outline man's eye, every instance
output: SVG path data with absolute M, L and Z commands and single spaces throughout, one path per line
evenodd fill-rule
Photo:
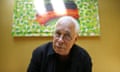
M 67 38 L 71 38 L 70 34 L 65 34 L 65 36 L 63 37 Z
M 70 37 L 70 34 L 65 34 L 66 37 Z
M 54 34 L 58 37 L 61 35 L 59 34 L 61 33 L 57 32 Z

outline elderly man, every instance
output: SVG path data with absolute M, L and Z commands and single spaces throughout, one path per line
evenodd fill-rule
M 77 21 L 72 17 L 68 16 L 63 16 L 65 17 L 61 17 L 56 23 L 55 30 L 53 37 L 53 42 L 50 42 L 43 45 L 34 50 L 33 53 L 31 61 L 28 68 L 27 72 L 92 72 L 92 64 L 91 59 L 89 55 L 84 49 L 74 43 L 77 41 L 79 29 L 79 25 Z

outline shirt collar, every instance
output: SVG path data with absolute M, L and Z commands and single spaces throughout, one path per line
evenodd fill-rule
M 53 49 L 53 43 L 51 42 L 48 49 L 48 53 L 47 56 L 55 54 L 55 51 Z
M 53 49 L 53 42 L 50 42 L 48 48 L 49 46 L 47 56 L 53 55 L 56 54 L 54 50 Z M 71 49 L 70 54 L 70 55 L 75 53 L 73 53 L 74 51 L 73 52 L 74 48 L 73 47 L 77 46 L 74 44 Z M 76 51 L 75 50 L 75 52 L 76 52 Z

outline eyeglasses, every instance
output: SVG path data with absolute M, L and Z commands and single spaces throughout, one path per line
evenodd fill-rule
M 68 33 L 67 33 L 63 35 L 59 32 L 55 32 L 54 34 L 55 38 L 57 38 L 58 39 L 62 37 L 63 40 L 67 41 L 71 41 L 72 39 L 71 35 Z

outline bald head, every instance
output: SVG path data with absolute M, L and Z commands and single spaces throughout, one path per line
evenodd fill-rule
M 64 24 L 74 27 L 76 33 L 79 33 L 79 28 L 80 30 L 79 23 L 78 24 L 77 20 L 70 16 L 65 16 L 61 17 L 56 23 L 56 27 L 58 24 Z
M 79 25 L 77 21 L 72 17 L 68 16 L 63 16 L 65 17 L 61 17 L 56 23 L 55 31 L 53 37 L 53 48 L 57 54 L 64 56 L 67 56 L 69 53 L 74 43 L 77 41 L 79 29 Z

